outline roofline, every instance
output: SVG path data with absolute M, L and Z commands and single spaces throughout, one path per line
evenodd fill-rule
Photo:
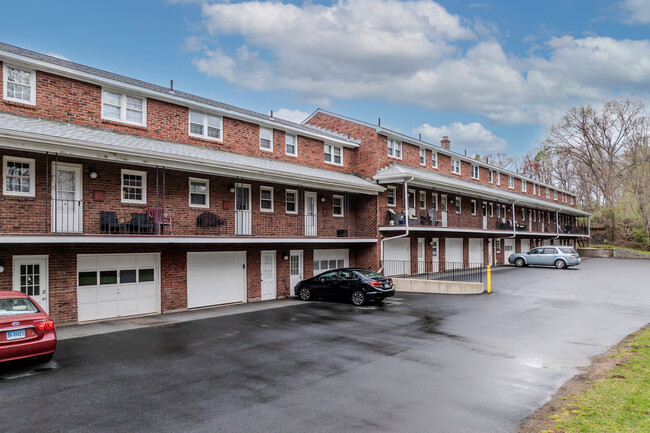
M 212 111 L 229 117 L 279 129 L 327 142 L 339 144 L 346 147 L 356 148 L 360 145 L 353 141 L 317 130 L 307 125 L 273 117 L 188 93 L 167 88 L 154 84 L 51 56 L 0 42 L 0 61 L 24 65 L 30 68 L 102 86 L 108 86 L 134 92 L 144 96 L 187 107 L 191 109 L 200 109 L 206 111 Z M 101 76 L 109 74 L 112 78 Z M 43 60 L 36 57 L 43 57 L 48 60 Z
M 301 123 L 305 124 L 318 113 L 322 113 L 365 126 L 374 129 L 380 135 L 384 135 L 393 138 L 399 139 L 418 146 L 428 148 L 435 151 L 449 156 L 458 158 L 467 162 L 525 180 L 528 182 L 533 183 L 561 192 L 577 197 L 575 193 L 528 177 L 518 173 L 481 161 L 475 159 L 451 150 L 447 150 L 436 144 L 427 142 L 387 128 L 349 117 L 318 108 L 306 119 Z

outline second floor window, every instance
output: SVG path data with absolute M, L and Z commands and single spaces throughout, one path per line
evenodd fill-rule
M 490 217 L 494 217 L 494 207 L 493 203 L 490 203 L 489 206 L 489 215 Z
M 489 183 L 493 183 L 493 179 L 494 175 L 493 177 L 494 172 L 491 170 L 489 170 Z
M 343 196 L 334 195 L 333 198 L 333 216 L 339 217 L 343 217 L 344 215 L 344 210 L 343 206 L 344 200 Z
M 3 70 L 3 99 L 28 104 L 35 105 L 36 86 L 35 79 L 35 72 L 33 71 L 15 68 L 10 66 L 4 65 Z
M 146 172 L 123 169 L 121 170 L 122 184 L 121 186 L 122 190 L 122 202 L 127 203 L 147 203 L 146 192 Z
M 471 209 L 471 215 L 476 215 L 477 210 L 476 208 L 476 204 L 477 206 L 476 200 L 471 200 L 471 206 L 470 211 Z
M 286 150 L 286 154 L 292 156 L 297 156 L 297 136 L 289 134 L 286 134 L 285 138 Z
M 432 166 L 433 168 L 437 168 L 438 166 L 438 156 L 437 152 L 432 151 Z
M 514 177 L 510 176 L 508 176 L 508 187 L 512 189 L 514 189 L 515 184 L 514 179 Z
M 546 187 L 546 198 L 550 198 L 550 188 Z
M 558 198 L 558 192 L 556 189 L 554 192 L 554 200 L 557 200 Z
M 574 198 L 572 195 L 570 199 L 570 204 L 573 205 L 574 205 Z
M 205 179 L 189 178 L 189 203 L 190 207 L 194 207 L 209 208 L 209 181 Z
M 522 192 L 527 192 L 527 182 L 524 180 L 521 181 L 522 188 L 521 186 Z
M 267 151 L 273 151 L 273 130 L 269 128 L 260 127 L 260 149 Z
M 422 148 L 420 148 L 419 151 L 420 165 L 426 165 L 426 149 Z
M 198 112 L 190 111 L 189 118 L 190 123 L 189 126 L 189 133 L 191 136 L 209 139 L 218 140 L 222 139 L 221 133 L 222 129 L 222 118 L 219 116 L 214 116 Z
M 460 196 L 456 196 L 456 212 L 457 214 L 461 214 L 461 198 Z
M 336 146 L 325 144 L 324 147 L 324 162 L 330 163 L 338 165 L 342 165 L 342 148 Z
M 426 192 L 424 191 L 420 191 L 419 194 L 419 206 L 422 210 L 426 209 Z
M 432 193 L 432 207 L 434 211 L 437 211 L 438 209 L 438 194 L 436 193 Z
M 265 212 L 273 212 L 274 208 L 273 197 L 273 187 L 260 187 L 260 211 Z
M 28 196 L 33 197 L 35 194 L 35 177 L 34 173 L 35 159 L 7 157 L 9 156 L 3 156 L 3 175 L 4 179 L 3 186 L 3 192 L 5 195 L 20 196 Z
M 452 158 L 451 161 L 451 172 L 457 174 L 461 174 L 461 161 L 458 159 Z
M 102 119 L 113 120 L 120 122 L 143 126 L 146 126 L 146 99 L 125 94 L 117 93 L 103 90 L 102 95 Z
M 286 190 L 286 200 L 285 198 L 286 206 L 286 213 L 291 214 L 296 214 L 297 212 L 297 191 L 293 190 Z
M 391 186 L 390 185 L 387 189 L 387 202 L 388 206 L 396 206 L 396 188 Z
M 500 185 L 500 172 L 497 172 L 496 175 L 496 183 L 499 187 Z
M 401 159 L 402 157 L 402 142 L 397 140 L 389 139 L 387 141 L 388 156 L 390 156 Z
M 471 165 L 471 177 L 474 179 L 479 179 L 479 167 L 475 165 Z

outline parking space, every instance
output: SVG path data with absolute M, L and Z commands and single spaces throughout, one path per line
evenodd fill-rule
M 297 300 L 287 307 L 63 340 L 51 366 L 41 371 L 4 371 L 0 375 L 3 403 L 0 409 L 4 431 L 133 431 L 340 432 L 511 432 L 582 366 L 589 365 L 590 358 L 647 323 L 650 311 L 649 263 L 639 260 L 588 259 L 576 268 L 561 270 L 550 268 L 512 268 L 493 273 L 493 294 L 464 296 L 411 294 L 398 294 L 383 305 L 357 308 L 344 303 L 328 302 L 303 303 Z M 36 408 L 32 417 L 22 415 L 26 406 Z

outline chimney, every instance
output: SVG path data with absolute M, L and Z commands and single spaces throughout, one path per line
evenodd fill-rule
M 441 141 L 441 147 L 445 149 L 450 150 L 450 141 L 448 137 L 449 136 L 443 136 L 442 140 Z

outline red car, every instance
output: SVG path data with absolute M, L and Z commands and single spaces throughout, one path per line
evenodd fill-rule
M 37 357 L 42 362 L 48 361 L 53 357 L 56 347 L 56 335 L 54 323 L 48 315 L 32 298 L 22 292 L 12 291 L 0 291 L 0 362 L 16 360 L 16 359 Z

